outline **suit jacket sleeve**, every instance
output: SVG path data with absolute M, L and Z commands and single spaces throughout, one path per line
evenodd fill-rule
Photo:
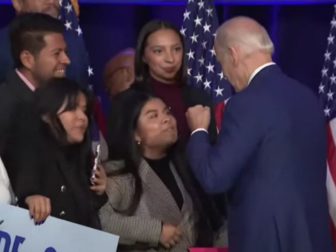
M 243 170 L 249 158 L 256 149 L 259 141 L 261 141 L 262 129 L 259 122 L 262 121 L 260 114 L 253 103 L 241 97 L 235 99 L 231 99 L 229 102 L 223 118 L 222 128 L 215 146 L 211 146 L 209 142 L 207 133 L 202 131 L 194 133 L 191 137 L 187 149 L 189 162 L 195 175 L 205 190 L 210 193 L 226 192 L 232 186 Z
M 2 88 L 0 88 L 0 119 L 1 117 L 0 124 L 0 154 L 3 154 L 4 149 L 7 144 L 8 139 L 11 131 L 13 119 L 14 115 L 15 117 L 15 112 L 16 108 L 12 100 L 13 98 L 8 97 L 8 93 L 4 92 Z
M 139 216 L 127 216 L 119 213 L 114 209 L 122 210 L 130 201 L 133 194 L 129 188 L 133 188 L 131 187 L 128 179 L 124 179 L 125 175 L 119 178 L 108 178 L 107 191 L 109 200 L 100 210 L 99 214 L 103 230 L 115 234 L 120 235 L 121 239 L 121 243 L 128 244 L 135 244 L 136 242 L 147 243 L 156 246 L 158 245 L 160 237 L 162 225 L 160 220 L 149 217 Z

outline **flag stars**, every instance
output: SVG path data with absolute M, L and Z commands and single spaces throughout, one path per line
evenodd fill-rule
M 202 20 L 203 19 L 197 16 L 195 20 L 194 20 L 196 28 L 199 24 L 199 26 L 202 26 L 201 22 Z
M 188 60 L 194 59 L 194 56 L 195 52 L 190 49 L 188 53 L 187 54 Z
M 198 42 L 197 39 L 199 35 L 196 35 L 194 32 L 193 34 L 190 38 L 192 41 L 192 43 L 197 43 Z
M 326 117 L 329 117 L 330 115 L 330 109 L 331 108 L 327 107 L 324 109 L 324 113 Z
M 210 51 L 210 52 L 212 55 L 213 56 L 217 55 L 216 54 L 214 49 L 213 47 Z
M 330 56 L 331 58 L 331 53 L 328 51 L 326 51 L 324 55 L 325 61 L 327 61 L 331 59 Z
M 78 35 L 78 36 L 82 35 L 82 31 L 80 27 L 78 26 L 76 30 L 76 31 Z
M 336 26 L 336 19 L 334 18 L 333 18 L 330 23 L 331 23 L 332 28 L 335 28 Z
M 328 93 L 327 92 L 328 101 L 333 100 L 333 96 L 334 94 L 333 91 L 332 93 L 330 89 Z
M 195 78 L 197 83 L 202 82 L 203 74 L 202 76 L 199 72 L 196 76 L 193 77 Z
M 186 36 L 186 28 L 182 27 L 180 30 L 180 33 L 184 36 Z
M 65 8 L 68 14 L 72 11 L 72 6 L 69 2 L 64 8 Z
M 330 34 L 327 39 L 328 41 L 328 43 L 329 45 L 334 43 L 334 39 L 335 37 Z
M 72 22 L 68 21 L 66 21 L 65 24 L 66 30 L 71 30 L 72 28 Z
M 210 8 L 206 9 L 206 11 L 208 16 L 212 16 L 213 14 L 213 9 L 211 8 Z
M 319 86 L 319 93 L 324 93 L 324 90 L 325 86 L 321 83 Z
M 217 74 L 220 78 L 220 80 L 224 79 L 224 75 L 223 72 L 221 72 Z
M 203 41 L 202 44 L 203 49 L 206 49 L 207 43 L 207 41 Z
M 206 79 L 204 83 L 203 84 L 205 89 L 210 89 L 211 88 L 210 84 L 211 86 L 211 82 Z
M 89 77 L 93 75 L 94 75 L 93 68 L 92 69 L 89 65 L 87 72 L 88 70 L 88 75 Z
M 208 25 L 206 22 L 205 25 L 203 27 L 204 32 L 209 32 L 210 34 L 210 31 L 211 25 Z
M 193 69 L 189 68 L 187 70 L 187 75 L 190 76 L 191 76 L 191 70 Z
M 204 1 L 199 1 L 201 2 L 198 2 L 199 9 L 202 10 L 200 9 L 204 8 Z
M 200 64 L 200 66 L 203 66 L 205 62 L 205 61 L 204 57 L 200 57 L 202 58 L 198 59 L 198 61 Z
M 214 65 L 213 65 L 209 62 L 210 63 L 206 66 L 208 73 L 212 72 L 213 74 L 214 70 Z
M 333 62 L 333 67 L 336 68 L 336 58 Z
M 328 74 L 328 69 L 327 68 L 323 68 L 322 71 L 322 76 L 327 76 Z
M 223 96 L 223 94 L 224 88 L 220 88 L 219 85 L 214 91 L 216 92 L 216 96 Z
M 185 11 L 183 15 L 184 19 L 184 20 L 189 19 L 190 19 L 190 16 L 191 12 L 189 11 Z
M 330 80 L 331 84 L 336 84 L 336 77 L 333 73 L 330 77 Z

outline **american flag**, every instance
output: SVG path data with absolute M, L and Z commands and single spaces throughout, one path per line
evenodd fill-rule
M 324 64 L 321 72 L 322 76 L 318 91 L 323 104 L 325 117 L 328 123 L 327 127 L 328 139 L 328 147 L 327 170 L 327 182 L 326 182 L 328 194 L 329 211 L 331 219 L 333 239 L 335 251 L 336 251 L 336 101 L 335 97 L 336 87 L 336 42 L 335 38 L 336 34 L 336 4 L 335 7 L 335 12 L 330 24 L 331 24 L 330 32 L 327 41 L 328 45 L 324 57 Z
M 220 129 L 222 116 L 224 109 L 226 100 L 231 96 L 232 90 L 228 82 L 224 78 L 220 64 L 217 61 L 215 56 L 214 43 L 215 33 L 218 27 L 218 20 L 216 10 L 212 0 L 189 0 L 185 11 L 183 15 L 183 24 L 180 31 L 184 35 L 186 47 L 185 51 L 186 55 L 188 69 L 187 69 L 189 85 L 204 89 L 212 97 L 213 101 L 216 106 L 215 109 L 217 128 Z
M 89 57 L 86 49 L 85 44 L 83 37 L 83 32 L 79 24 L 79 20 L 73 5 L 73 2 L 77 4 L 79 2 L 72 0 L 58 0 L 61 8 L 60 16 L 60 20 L 64 23 L 65 29 L 65 36 L 67 43 L 70 58 L 72 62 L 77 61 L 76 63 L 77 67 L 71 66 L 70 64 L 70 71 L 71 72 L 67 73 L 68 77 L 76 80 L 82 86 L 83 86 L 91 91 L 95 94 L 95 87 L 90 83 L 94 74 L 93 68 L 89 64 Z M 106 122 L 102 110 L 100 99 L 99 95 L 95 95 L 94 114 L 94 118 L 91 133 L 93 143 L 93 147 L 95 150 L 95 146 L 99 141 L 101 136 L 100 131 L 104 136 L 106 132 Z M 72 54 L 73 50 L 77 50 L 77 54 Z

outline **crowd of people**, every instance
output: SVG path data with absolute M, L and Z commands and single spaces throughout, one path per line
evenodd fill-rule
M 151 20 L 140 30 L 135 48 L 125 49 L 108 61 L 104 70 L 104 84 L 111 99 L 108 119 L 105 151 L 109 157 L 103 162 L 94 159 L 92 148 L 93 95 L 86 87 L 80 72 L 74 73 L 86 62 L 80 60 L 81 50 L 64 36 L 64 25 L 57 19 L 60 9 L 59 0 L 15 0 L 13 5 L 18 13 L 10 25 L 0 32 L 0 157 L 0 202 L 26 208 L 35 224 L 41 224 L 50 216 L 115 234 L 120 236 L 118 251 L 187 251 L 192 247 L 228 247 L 233 252 L 332 252 L 332 245 L 329 227 L 326 187 L 326 140 L 323 114 L 316 97 L 308 88 L 285 75 L 272 60 L 273 44 L 266 30 L 253 19 L 246 17 L 235 17 L 223 23 L 216 32 L 215 43 L 216 56 L 226 77 L 236 92 L 229 101 L 225 110 L 221 129 L 216 128 L 211 99 L 204 91 L 187 85 L 187 79 L 184 38 L 176 27 L 162 20 Z

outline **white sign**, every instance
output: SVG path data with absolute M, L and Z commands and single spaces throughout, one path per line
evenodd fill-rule
M 112 252 L 116 251 L 119 238 L 118 236 L 107 233 L 90 228 L 52 217 L 48 217 L 44 224 L 39 225 L 35 225 L 33 220 L 29 216 L 28 210 L 0 203 L 0 251 L 7 252 L 97 252 Z

